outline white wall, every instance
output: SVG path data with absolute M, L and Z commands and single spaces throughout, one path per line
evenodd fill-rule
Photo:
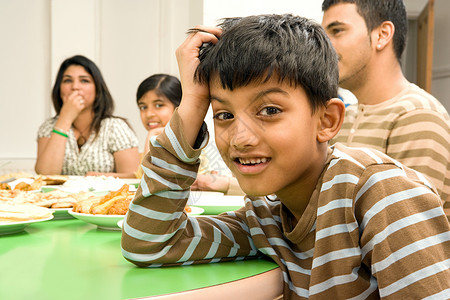
M 115 100 L 116 106 L 115 114 L 127 118 L 137 133 L 143 149 L 146 133 L 140 121 L 135 98 L 137 86 L 144 79 L 153 73 L 162 72 L 179 75 L 174 54 L 177 46 L 184 40 L 186 29 L 202 23 L 203 9 L 201 0 L 76 0 L 0 0 L 0 35 L 2 39 L 0 50 L 0 174 L 8 173 L 20 169 L 32 172 L 37 151 L 36 136 L 39 125 L 47 118 L 54 114 L 51 102 L 51 91 L 58 68 L 64 59 L 75 54 L 85 55 L 91 59 L 99 66 Z
M 320 23 L 322 18 L 321 5 L 322 1 L 294 0 L 229 0 L 225 1 L 211 0 L 204 0 L 204 25 L 216 25 L 221 18 L 228 17 L 237 17 L 261 14 L 279 14 L 290 13 L 314 19 Z
M 48 96 L 50 92 L 50 33 L 48 29 L 50 22 L 50 8 L 49 1 L 41 0 L 30 1 L 26 0 L 0 0 L 0 35 L 2 39 L 0 50 L 0 171 L 12 167 L 12 163 L 2 166 L 8 162 L 4 158 L 24 158 L 33 162 L 36 150 L 36 132 L 39 125 L 48 114 Z

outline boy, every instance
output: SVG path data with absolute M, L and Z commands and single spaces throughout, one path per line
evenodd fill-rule
M 437 189 L 446 208 L 450 206 L 450 118 L 445 108 L 431 95 L 406 79 L 403 74 L 400 63 L 402 54 L 406 46 L 407 26 L 407 13 L 402 0 L 325 0 L 321 6 L 324 13 L 322 23 L 339 57 L 339 80 L 340 86 L 349 90 L 356 96 L 358 102 L 347 107 L 342 128 L 336 137 L 330 143 L 338 142 L 350 147 L 366 147 L 378 150 L 397 160 L 403 164 L 428 176 Z
M 225 20 L 222 29 L 201 27 L 189 36 L 176 52 L 184 91 L 181 104 L 162 134 L 151 140 L 151 149 L 143 161 L 144 176 L 137 194 L 130 207 L 122 234 L 122 251 L 125 258 L 141 267 L 179 264 L 206 263 L 267 255 L 278 264 L 284 275 L 284 299 L 303 298 L 330 299 L 369 298 L 441 297 L 450 294 L 449 226 L 436 192 L 421 174 L 403 166 L 381 153 L 366 149 L 353 149 L 337 145 L 328 149 L 327 143 L 338 131 L 343 121 L 344 103 L 336 98 L 338 82 L 337 57 L 322 28 L 306 19 L 289 15 L 264 15 Z M 202 121 L 211 102 L 213 110 L 217 148 L 247 195 L 244 208 L 216 216 L 188 217 L 183 212 L 191 183 L 195 180 L 199 154 L 209 138 Z

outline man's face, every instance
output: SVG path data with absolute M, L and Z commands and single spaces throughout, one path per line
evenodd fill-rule
M 373 52 L 371 45 L 371 39 L 364 20 L 362 16 L 357 12 L 357 8 L 355 4 L 347 3 L 340 3 L 330 7 L 323 15 L 322 25 L 330 39 L 339 57 L 339 78 L 340 86 L 347 89 L 352 90 L 356 89 L 366 81 L 370 66 L 370 62 Z
M 211 106 L 213 110 L 216 144 L 225 162 L 238 180 L 241 187 L 247 194 L 256 196 L 282 192 L 288 189 L 302 186 L 308 181 L 313 170 L 322 169 L 321 153 L 318 148 L 317 135 L 320 125 L 319 113 L 312 113 L 306 93 L 301 87 L 294 87 L 276 80 L 272 79 L 263 83 L 255 83 L 231 90 L 224 89 L 220 83 L 210 83 Z

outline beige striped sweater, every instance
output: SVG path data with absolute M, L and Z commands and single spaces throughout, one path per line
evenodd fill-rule
M 295 227 L 290 226 L 285 207 L 276 199 L 246 197 L 245 205 L 242 209 L 217 216 L 187 216 L 184 211 L 190 187 L 196 176 L 200 151 L 191 148 L 181 135 L 179 118 L 176 112 L 163 134 L 151 141 L 152 147 L 143 162 L 144 175 L 136 196 L 132 202 L 124 224 L 122 235 L 122 253 L 126 259 L 142 267 L 157 267 L 176 264 L 185 265 L 243 259 L 264 255 L 280 265 L 284 280 L 284 299 L 424 299 L 444 299 L 450 297 L 450 226 L 443 212 L 440 199 L 422 174 L 405 167 L 383 154 L 373 150 L 348 148 L 339 144 L 331 147 L 326 165 L 305 212 Z
M 444 107 L 433 96 L 411 83 L 407 88 L 391 99 L 376 105 L 353 104 L 347 107 L 343 126 L 338 134 L 330 143 L 339 142 L 352 147 L 369 147 L 380 151 L 399 161 L 409 167 L 421 172 L 430 178 L 439 192 L 443 201 L 447 201 L 444 207 L 450 207 L 450 118 Z

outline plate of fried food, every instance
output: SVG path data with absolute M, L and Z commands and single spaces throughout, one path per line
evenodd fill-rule
M 69 214 L 78 219 L 90 224 L 97 225 L 99 229 L 108 230 L 119 230 L 118 221 L 123 219 L 128 209 L 129 205 L 135 194 L 135 192 L 130 192 L 128 184 L 124 184 L 119 190 L 110 192 L 103 196 L 100 196 L 79 201 L 75 204 L 72 210 L 69 210 Z
M 0 235 L 12 234 L 20 232 L 24 230 L 26 226 L 33 223 L 51 220 L 53 217 L 52 211 L 50 209 L 33 205 L 27 204 L 10 204 L 0 203 Z
M 74 204 L 85 199 L 98 197 L 93 193 L 89 192 L 82 192 L 74 194 L 65 192 L 60 190 L 53 190 L 45 193 L 33 191 L 26 191 L 16 189 L 12 190 L 0 190 L 0 203 L 7 204 L 28 204 L 51 209 L 55 219 L 61 219 L 74 218 L 67 211 L 72 208 Z
M 13 177 L 8 177 L 0 183 L 0 190 L 9 190 L 32 191 L 38 191 L 44 186 L 50 185 L 55 186 L 59 186 L 63 184 L 68 180 L 68 176 L 62 175 L 38 175 L 34 176 L 16 175 L 12 174 Z

